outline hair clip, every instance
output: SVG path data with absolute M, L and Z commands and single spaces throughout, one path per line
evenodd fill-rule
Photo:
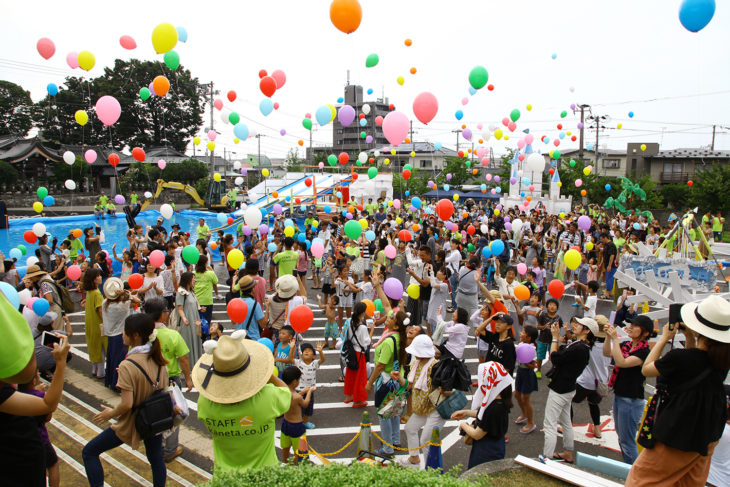
M 403 320 L 403 324 L 406 326 L 408 326 L 410 323 L 410 318 L 407 318 Z

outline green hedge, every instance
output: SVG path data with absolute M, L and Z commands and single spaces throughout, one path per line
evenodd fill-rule
M 228 487 L 249 485 L 260 487 L 266 486 L 287 487 L 326 487 L 335 486 L 358 487 L 383 487 L 387 486 L 410 487 L 469 487 L 481 485 L 489 485 L 488 479 L 480 478 L 477 482 L 469 480 L 460 480 L 456 477 L 461 473 L 457 467 L 442 475 L 434 471 L 418 470 L 406 467 L 394 466 L 385 467 L 360 464 L 349 465 L 334 463 L 328 466 L 315 466 L 307 463 L 297 466 L 278 466 L 227 473 L 215 476 L 212 481 L 204 485 L 208 487 Z

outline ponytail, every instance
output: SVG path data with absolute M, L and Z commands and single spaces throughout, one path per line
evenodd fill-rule
M 142 313 L 136 313 L 129 316 L 125 319 L 124 332 L 128 337 L 132 337 L 135 333 L 139 336 L 143 345 L 149 343 L 151 344 L 151 349 L 149 355 L 157 365 L 162 366 L 168 363 L 162 354 L 160 342 L 157 338 L 157 334 L 155 328 L 155 321 L 150 315 Z

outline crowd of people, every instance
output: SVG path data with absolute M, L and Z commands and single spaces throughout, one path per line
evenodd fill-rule
M 67 339 L 50 349 L 37 343 L 42 332 L 71 335 L 66 298 L 77 289 L 85 315 L 85 335 L 92 375 L 121 395 L 121 403 L 94 416 L 102 424 L 115 417 L 115 423 L 86 445 L 82 453 L 90 485 L 103 485 L 104 474 L 98 455 L 125 442 L 135 448 L 144 441 L 155 485 L 165 485 L 165 464 L 182 453 L 176 429 L 145 439 L 134 428 L 134 411 L 155 389 L 150 379 L 199 392 L 198 417 L 212 434 L 216 471 L 297 461 L 302 436 L 313 427 L 318 368 L 325 361 L 324 348 L 339 349 L 345 405 L 364 409 L 373 396 L 379 424 L 382 455 L 393 455 L 401 445 L 402 426 L 410 454 L 405 463 L 416 466 L 433 427 L 452 419 L 475 418 L 458 425 L 471 449 L 468 467 L 505 457 L 509 420 L 521 425 L 520 435 L 540 433 L 530 398 L 543 382 L 548 391 L 543 422 L 543 458 L 575 462 L 573 410 L 587 400 L 595 437 L 601 437 L 599 402 L 613 395 L 612 411 L 624 463 L 633 465 L 627 485 L 698 484 L 708 479 L 717 486 L 730 483 L 730 427 L 726 427 L 728 401 L 723 385 L 730 367 L 730 303 L 717 295 L 682 307 L 680 322 L 666 324 L 654 345 L 655 323 L 629 297 L 636 292 L 613 279 L 624 257 L 638 254 L 640 244 L 672 252 L 677 238 L 672 222 L 659 222 L 637 213 L 613 214 L 597 205 L 578 206 L 566 215 L 466 201 L 448 215 L 433 201 L 410 206 L 370 200 L 350 203 L 341 214 L 311 212 L 300 224 L 282 215 L 273 219 L 264 235 L 243 225 L 213 234 L 203 218 L 188 234 L 176 224 L 167 229 L 161 217 L 153 227 L 131 226 L 125 242 L 111 242 L 111 254 L 101 249 L 102 229 L 92 227 L 59 241 L 40 237 L 37 262 L 20 278 L 12 260 L 4 260 L 0 276 L 25 296 L 17 310 L 0 296 L 6 340 L 2 345 L 0 425 L 13 433 L 0 441 L 4 468 L 32 486 L 20 464 L 47 471 L 52 486 L 58 477 L 57 460 L 42 423 L 58 404 L 69 346 Z M 326 319 L 324 341 L 313 343 L 295 310 L 302 305 L 322 312 Z M 213 318 L 214 295 L 245 302 L 245 316 L 227 323 Z M 645 385 L 647 377 L 656 377 L 660 412 L 647 423 Z M 476 339 L 479 362 L 474 383 L 463 356 L 468 341 Z M 48 306 L 40 316 L 27 306 L 27 297 L 47 300 Z M 599 299 L 611 299 L 611 319 L 597 311 Z M 275 450 L 276 419 L 281 416 L 281 460 Z M 699 226 L 712 229 L 723 226 L 719 213 Z M 684 346 L 665 351 L 680 327 Z M 640 427 L 651 429 L 651 442 L 636 442 Z M 193 263 L 182 251 L 192 245 L 198 250 Z M 36 373 L 51 381 L 44 396 Z M 571 249 L 580 252 L 579 263 L 565 258 Z M 469 408 L 464 394 L 477 387 Z M 564 321 L 558 310 L 568 307 L 571 318 Z M 566 304 L 562 294 L 572 287 L 574 293 Z M 239 265 L 232 257 L 240 252 L 246 261 Z M 556 451 L 559 432 L 563 439 L 563 451 Z M 121 273 L 115 273 L 112 258 L 121 264 Z M 219 275 L 227 292 L 219 293 Z

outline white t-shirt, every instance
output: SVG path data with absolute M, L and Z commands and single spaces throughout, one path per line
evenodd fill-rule
M 361 301 L 365 299 L 373 301 L 373 286 L 371 282 L 360 281 L 362 282 L 357 283 L 357 287 L 363 291 L 360 293 L 359 300 Z
M 144 278 L 143 287 L 149 286 L 153 281 L 156 282 L 157 288 L 162 291 L 164 290 L 164 285 L 163 280 L 161 276 L 149 277 L 145 275 Z M 158 296 L 157 292 L 155 288 L 151 288 L 144 293 L 144 299 L 146 300 Z
M 304 363 L 302 359 L 296 359 L 294 364 L 302 373 L 300 380 L 299 386 L 296 390 L 301 390 L 307 387 L 316 387 L 316 374 L 319 367 L 319 360 L 315 357 L 311 363 L 309 364 Z
M 584 311 L 584 317 L 589 318 L 595 318 L 596 314 L 597 300 L 597 295 L 591 295 L 586 298 L 585 302 L 585 306 L 589 309 Z

